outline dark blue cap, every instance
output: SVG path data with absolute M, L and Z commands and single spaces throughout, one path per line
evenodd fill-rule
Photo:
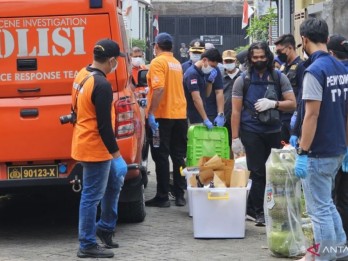
M 154 44 L 158 44 L 173 43 L 173 39 L 171 35 L 165 32 L 161 33 L 159 33 L 155 38 L 155 43 L 154 41 L 153 46 Z

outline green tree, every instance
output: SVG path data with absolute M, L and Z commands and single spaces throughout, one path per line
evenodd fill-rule
M 145 52 L 146 48 L 146 44 L 145 40 L 133 38 L 131 40 L 131 45 L 132 47 L 136 46 L 140 48 Z
M 275 12 L 275 8 L 269 8 L 266 14 L 262 16 L 252 18 L 248 28 L 247 29 L 247 34 L 252 40 L 253 41 L 268 41 L 270 37 L 270 27 L 275 24 L 276 18 L 277 20 L 277 15 Z
M 237 54 L 238 54 L 243 51 L 246 50 L 248 50 L 249 46 L 250 45 L 246 45 L 244 46 L 240 46 L 234 49 Z

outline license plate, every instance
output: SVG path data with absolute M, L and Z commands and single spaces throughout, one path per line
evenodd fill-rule
M 37 165 L 35 166 L 10 166 L 7 168 L 8 178 L 9 180 L 18 179 L 39 179 L 54 178 L 58 178 L 58 166 L 56 165 Z

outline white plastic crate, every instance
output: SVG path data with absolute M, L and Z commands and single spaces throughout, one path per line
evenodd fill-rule
M 192 209 L 192 191 L 188 189 L 190 186 L 191 188 L 189 181 L 192 175 L 196 175 L 199 174 L 199 167 L 186 167 L 181 174 L 185 176 L 187 184 L 187 200 L 189 209 L 189 215 L 191 218 L 193 214 L 191 213 L 193 212 Z
M 251 180 L 249 180 L 247 187 L 215 188 L 196 188 L 188 187 L 188 193 L 191 198 L 192 207 L 194 238 L 245 238 L 245 228 L 246 208 L 247 198 L 251 185 Z

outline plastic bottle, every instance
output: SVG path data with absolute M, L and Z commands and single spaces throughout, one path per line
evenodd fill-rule
M 153 133 L 153 147 L 156 148 L 160 147 L 160 137 L 159 130 L 157 127 L 157 131 L 156 129 L 155 133 Z

